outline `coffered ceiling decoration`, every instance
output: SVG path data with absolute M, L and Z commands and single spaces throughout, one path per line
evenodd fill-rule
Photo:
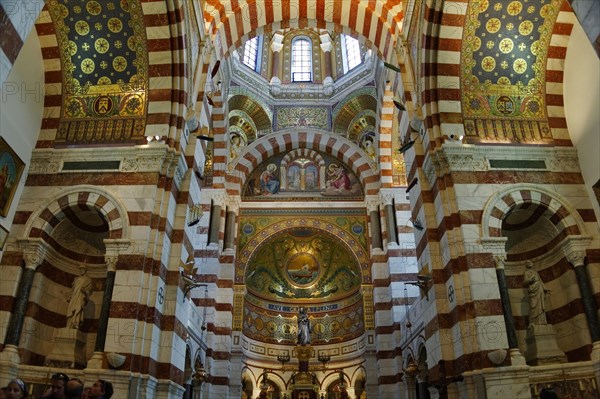
M 145 29 L 141 6 L 138 0 L 85 1 L 81 0 L 49 0 L 48 5 L 54 23 L 60 50 L 63 75 L 63 107 L 57 141 L 76 143 L 127 141 L 143 136 L 147 97 L 148 63 Z
M 461 61 L 462 68 L 461 73 L 462 102 L 466 133 L 483 141 L 526 142 L 536 142 L 551 138 L 547 120 L 545 96 L 545 73 L 548 49 L 555 21 L 560 9 L 561 0 L 543 0 L 534 2 L 526 0 L 505 1 L 501 0 L 478 0 L 469 2 L 465 25 Z M 507 123 L 507 118 L 511 118 L 511 123 Z

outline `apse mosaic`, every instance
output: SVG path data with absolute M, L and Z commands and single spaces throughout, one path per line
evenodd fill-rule
M 362 303 L 359 301 L 341 311 L 334 311 L 320 312 L 317 307 L 308 306 L 307 311 L 312 328 L 311 339 L 311 344 L 317 345 L 322 344 L 330 344 L 342 342 L 356 338 L 362 335 L 365 331 L 364 318 Z M 297 316 L 283 313 L 277 314 L 255 306 L 251 302 L 246 302 L 244 308 L 243 333 L 248 337 L 262 342 L 284 344 L 295 344 L 297 340 Z
M 146 114 L 148 67 L 145 30 L 142 11 L 139 0 L 86 1 L 82 0 L 49 0 L 48 5 L 54 23 L 60 50 L 63 75 L 63 100 L 62 118 L 57 137 L 58 141 L 80 142 L 101 141 L 127 141 L 143 135 Z
M 313 199 L 323 200 L 328 199 L 361 200 L 364 196 L 362 187 L 356 175 L 345 165 L 336 158 L 310 150 L 296 150 L 287 154 L 283 154 L 272 157 L 261 164 L 251 173 L 246 182 L 243 191 L 243 198 L 247 200 L 255 199 L 263 201 L 267 200 L 290 201 Z
M 368 252 L 367 225 L 364 209 L 348 210 L 307 209 L 302 211 L 282 210 L 262 210 L 242 209 L 240 215 L 235 280 L 236 284 L 247 284 L 250 290 L 263 297 L 267 296 L 283 300 L 310 298 L 326 299 L 343 297 L 363 283 L 371 283 Z
M 546 0 L 534 1 L 522 0 L 508 1 L 500 0 L 478 0 L 469 2 L 464 33 L 461 61 L 462 68 L 461 72 L 462 104 L 466 132 L 468 136 L 478 136 L 483 139 L 491 139 L 503 141 L 529 141 L 550 138 L 550 132 L 547 121 L 544 86 L 547 54 L 555 20 L 560 10 L 561 0 Z

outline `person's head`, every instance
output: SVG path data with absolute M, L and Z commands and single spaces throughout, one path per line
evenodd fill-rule
M 71 378 L 65 386 L 65 399 L 80 399 L 83 392 L 84 385 L 81 380 L 75 378 Z
M 65 399 L 65 392 L 64 390 L 65 386 L 69 380 L 69 378 L 66 374 L 62 373 L 56 373 L 51 376 L 51 397 L 54 399 Z
M 92 399 L 105 397 L 103 398 L 110 399 L 113 394 L 113 388 L 111 383 L 105 380 L 98 379 L 93 385 L 88 395 Z
M 559 398 L 556 392 L 551 388 L 543 388 L 540 392 L 540 399 L 559 399 Z
M 6 391 L 6 397 L 9 399 L 21 399 L 27 397 L 27 388 L 25 383 L 20 379 L 16 378 L 11 380 L 7 386 Z

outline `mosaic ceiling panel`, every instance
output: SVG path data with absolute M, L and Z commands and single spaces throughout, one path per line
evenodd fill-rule
M 479 130 L 495 130 L 497 137 L 509 139 L 548 136 L 549 130 L 544 122 L 547 116 L 544 91 L 547 54 L 553 28 L 562 0 L 542 0 L 538 1 L 522 0 L 509 1 L 499 0 L 476 0 L 469 3 L 464 33 L 461 78 L 463 98 L 463 113 L 466 118 L 489 118 L 496 119 L 508 117 L 522 120 L 539 122 L 535 124 L 518 124 L 510 127 L 497 123 L 477 125 L 475 121 L 464 121 L 468 134 L 477 134 Z
M 341 251 L 343 247 L 353 255 L 347 255 L 348 263 L 343 266 L 351 269 L 356 263 L 356 269 L 351 270 L 360 275 L 363 284 L 371 281 L 369 268 L 368 243 L 366 236 L 366 220 L 363 210 L 350 211 L 311 209 L 305 209 L 301 213 L 288 210 L 240 210 L 238 255 L 236 259 L 236 267 L 235 280 L 237 284 L 245 284 L 251 273 L 249 269 L 256 258 L 255 254 L 262 246 L 273 238 L 294 230 L 309 232 L 313 232 L 303 238 L 299 237 L 297 242 L 314 239 L 313 233 L 318 232 L 317 237 L 322 236 L 327 240 L 332 241 L 336 244 L 331 249 L 337 248 Z M 322 265 L 324 261 L 320 255 L 311 258 L 309 265 L 313 264 L 318 268 L 316 276 L 309 281 L 302 280 L 301 273 L 295 279 L 292 266 L 292 275 L 285 277 L 288 273 L 286 268 L 282 281 L 287 281 L 286 286 L 299 290 L 300 298 L 315 298 L 309 292 L 308 288 L 312 283 L 325 284 L 324 272 L 331 265 Z M 303 252 L 296 247 L 286 254 L 277 254 L 273 256 L 284 256 L 286 260 L 291 262 L 293 254 Z M 282 298 L 267 289 L 268 296 L 277 299 Z M 262 263 L 262 265 L 274 265 L 274 259 Z M 329 298 L 323 290 L 319 297 Z M 337 291 L 329 294 L 339 295 L 339 287 Z M 276 245 L 274 241 L 268 245 Z
M 54 24 L 61 53 L 64 103 L 62 121 L 71 121 L 60 125 L 58 137 L 68 141 L 121 141 L 143 134 L 148 70 L 145 29 L 142 10 L 139 0 L 86 1 L 82 0 L 50 0 L 48 3 Z M 93 117 L 99 123 L 74 122 Z M 107 118 L 113 119 L 112 123 L 107 122 Z

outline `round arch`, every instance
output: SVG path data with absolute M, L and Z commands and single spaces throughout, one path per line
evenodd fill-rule
M 286 129 L 259 139 L 244 148 L 236 162 L 232 166 L 232 172 L 226 176 L 226 188 L 231 195 L 240 195 L 247 179 L 253 170 L 264 161 L 277 154 L 288 152 L 293 148 L 304 148 L 322 152 L 335 157 L 346 164 L 358 178 L 366 195 L 374 195 L 378 193 L 379 187 L 379 180 L 376 171 L 377 167 L 372 159 L 365 157 L 362 149 L 347 139 L 322 130 L 314 129 L 296 130 Z
M 115 197 L 111 193 L 96 186 L 88 185 L 78 185 L 70 188 L 53 197 L 41 205 L 31 216 L 27 222 L 24 229 L 23 238 L 32 238 L 41 237 L 51 234 L 53 229 L 59 222 L 67 217 L 66 210 L 73 207 L 90 210 L 97 210 L 104 218 L 108 224 L 109 238 L 112 239 L 129 238 L 129 227 L 127 214 L 125 206 Z
M 567 236 L 585 234 L 585 229 L 583 221 L 575 209 L 561 196 L 545 188 L 529 184 L 518 184 L 498 192 L 491 196 L 483 210 L 482 217 L 482 230 L 481 234 L 484 239 L 495 237 L 502 237 L 502 222 L 515 208 L 522 205 L 529 206 L 537 206 L 539 210 L 555 227 L 559 235 Z
M 276 0 L 266 0 L 262 2 L 250 1 L 243 3 L 238 3 L 234 9 L 229 2 L 225 3 L 219 2 L 206 3 L 204 18 L 216 44 L 216 50 L 222 57 L 226 56 L 241 44 L 243 36 L 251 34 L 258 30 L 273 31 L 285 24 L 295 27 L 304 28 L 315 22 L 317 27 L 324 28 L 334 25 L 344 27 L 354 33 L 365 37 L 382 58 L 389 61 L 394 54 L 394 50 L 404 17 L 402 4 L 394 2 L 390 3 L 386 2 L 378 4 L 370 1 L 360 0 L 342 1 L 338 2 L 330 1 L 308 0 L 300 6 L 292 2 L 282 3 Z M 348 25 L 342 25 L 343 15 L 349 15 L 352 8 L 359 17 L 349 21 Z M 276 8 L 281 9 L 281 13 L 272 12 Z M 376 25 L 373 29 L 371 25 L 373 20 Z M 243 22 L 239 23 L 240 15 Z

